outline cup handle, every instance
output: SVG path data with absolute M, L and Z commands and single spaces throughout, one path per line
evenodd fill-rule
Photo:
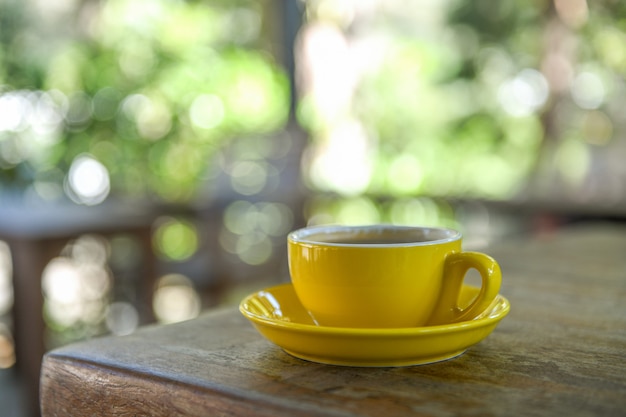
M 460 252 L 449 255 L 446 259 L 444 270 L 444 280 L 439 301 L 436 309 L 431 316 L 428 324 L 435 325 L 470 320 L 482 313 L 494 300 L 499 292 L 501 284 L 501 271 L 497 262 L 488 255 L 477 252 Z M 465 276 L 468 270 L 474 268 L 480 273 L 482 280 L 482 285 L 479 293 L 469 306 L 461 309 L 458 305 L 459 297 Z

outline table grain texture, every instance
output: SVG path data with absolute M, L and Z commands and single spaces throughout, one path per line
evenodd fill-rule
M 295 359 L 261 337 L 234 307 L 206 313 L 197 319 L 172 325 L 146 327 L 129 336 L 99 338 L 55 350 L 46 354 L 41 374 L 41 410 L 43 416 L 383 416 L 622 416 L 626 415 L 626 227 L 608 223 L 574 227 L 554 234 L 513 240 L 487 249 L 501 264 L 503 272 L 502 294 L 511 301 L 511 311 L 490 336 L 457 358 L 435 364 L 397 368 L 365 368 L 330 366 Z

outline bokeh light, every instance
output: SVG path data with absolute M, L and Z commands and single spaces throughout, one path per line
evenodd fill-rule
M 117 301 L 119 302 L 114 302 L 108 305 L 105 315 L 106 326 L 111 333 L 118 336 L 128 335 L 135 331 L 139 325 L 139 315 L 135 306 L 128 302 Z
M 260 265 L 266 263 L 275 253 L 275 247 L 283 244 L 284 236 L 293 228 L 294 216 L 292 209 L 283 203 L 275 202 L 251 202 L 244 200 L 235 200 L 225 209 L 223 219 L 223 228 L 219 237 L 220 244 L 224 250 L 236 256 L 241 261 L 248 265 Z
M 14 342 L 9 329 L 4 323 L 0 323 L 0 369 L 8 368 L 15 364 L 15 355 Z
M 345 195 L 353 195 L 361 193 L 369 186 L 372 173 L 373 154 L 374 150 L 361 125 L 356 121 L 338 124 L 319 145 L 315 148 L 310 167 L 310 178 L 314 185 L 321 190 L 335 191 Z
M 194 318 L 198 315 L 201 309 L 201 302 L 199 296 L 192 283 L 188 278 L 180 274 L 170 274 L 160 278 L 155 289 L 153 300 L 153 308 L 158 321 L 162 323 L 171 323 L 178 322 Z
M 107 265 L 109 251 L 107 242 L 102 238 L 92 235 L 85 235 L 67 244 L 61 255 L 48 262 L 42 276 L 42 288 L 44 299 L 44 316 L 49 327 L 58 334 L 62 334 L 63 330 L 81 328 L 86 332 L 99 332 L 99 325 L 104 319 L 107 306 L 107 300 L 112 287 L 112 277 Z
M 197 251 L 199 243 L 198 233 L 195 226 L 191 222 L 171 217 L 164 217 L 159 219 L 155 222 L 156 228 L 154 235 L 154 242 L 153 246 L 157 254 L 167 259 L 175 261 L 182 261 L 190 257 Z
M 14 365 L 15 361 L 15 347 L 10 326 L 11 322 L 9 315 L 13 306 L 14 299 L 13 284 L 13 276 L 10 247 L 5 242 L 0 240 L 0 369 L 8 368 Z
M 548 84 L 545 78 L 539 71 L 532 69 L 524 69 L 514 78 L 504 83 L 499 91 L 499 100 L 505 111 L 513 116 L 528 116 L 544 105 L 548 97 Z
M 575 186 L 580 185 L 589 170 L 591 161 L 591 156 L 587 145 L 582 141 L 575 138 L 568 138 L 561 143 L 558 149 L 555 162 L 565 181 L 571 186 Z
M 212 129 L 220 125 L 224 118 L 225 114 L 223 102 L 218 96 L 210 94 L 201 94 L 193 100 L 189 110 L 189 114 L 191 121 L 194 125 L 204 129 Z
M 605 99 L 606 92 L 606 88 L 600 76 L 592 72 L 585 71 L 577 75 L 573 81 L 571 89 L 573 99 L 579 106 L 585 109 L 596 109 L 601 106 Z
M 12 276 L 13 272 L 12 270 L 11 253 L 8 245 L 4 241 L 0 241 L 0 317 L 9 312 L 13 305 L 13 287 Z
M 78 203 L 89 205 L 93 205 L 101 203 L 108 195 L 110 191 L 110 184 L 109 173 L 106 167 L 101 163 L 90 156 L 86 155 L 80 155 L 73 161 L 68 174 L 66 192 L 71 199 Z
M 234 164 L 230 171 L 231 187 L 237 192 L 242 195 L 254 195 L 260 193 L 266 185 L 268 174 L 268 167 L 265 163 L 258 161 L 243 160 L 235 163 Z

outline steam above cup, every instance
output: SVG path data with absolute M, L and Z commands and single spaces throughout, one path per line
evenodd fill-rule
M 500 268 L 495 260 L 483 253 L 462 251 L 462 234 L 452 229 L 387 225 L 368 226 L 313 226 L 293 231 L 288 236 L 288 255 L 291 280 L 299 300 L 318 324 L 326 326 L 358 328 L 399 328 L 450 323 L 475 318 L 489 306 L 499 293 L 501 282 Z M 458 300 L 466 272 L 473 268 L 481 274 L 482 283 L 479 295 L 467 306 L 458 306 Z

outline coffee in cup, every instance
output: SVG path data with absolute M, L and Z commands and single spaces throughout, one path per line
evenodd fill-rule
M 291 232 L 288 236 L 289 270 L 296 294 L 303 305 L 318 324 L 326 326 L 358 328 L 399 328 L 450 323 L 474 319 L 489 306 L 498 294 L 501 283 L 501 273 L 498 263 L 486 254 L 462 251 L 462 234 L 452 229 L 387 225 L 367 226 L 313 226 Z M 466 272 L 473 268 L 480 273 L 482 280 L 480 292 L 468 306 L 459 306 L 459 296 Z

